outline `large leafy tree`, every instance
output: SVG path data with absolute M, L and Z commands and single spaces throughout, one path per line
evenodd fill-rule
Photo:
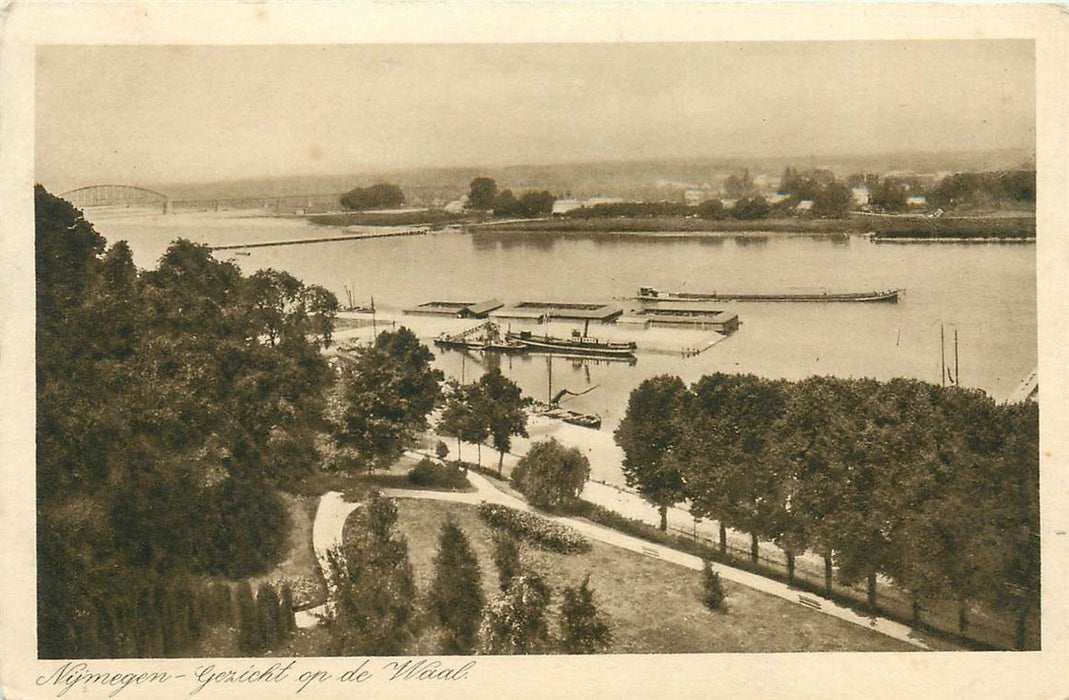
M 683 475 L 676 462 L 667 457 L 683 437 L 683 413 L 689 394 L 686 385 L 677 377 L 664 375 L 643 381 L 630 395 L 626 414 L 614 434 L 614 439 L 624 452 L 623 471 L 628 486 L 636 487 L 643 498 L 657 507 L 660 515 L 660 530 L 667 531 L 667 509 L 685 498 Z
M 476 177 L 470 183 L 467 206 L 472 209 L 481 210 L 488 210 L 493 208 L 495 200 L 497 196 L 498 188 L 496 181 L 487 177 Z
M 380 464 L 388 463 L 400 455 L 414 435 L 427 427 L 427 417 L 440 398 L 442 373 L 430 367 L 433 356 L 411 331 L 403 327 L 396 331 L 380 333 L 372 346 L 359 349 L 341 363 L 338 396 L 331 410 L 335 441 L 371 469 Z
M 578 498 L 589 475 L 590 467 L 588 458 L 576 448 L 563 446 L 555 438 L 533 444 L 525 456 L 519 460 L 512 474 L 512 482 L 527 498 L 532 505 L 543 508 L 554 508 L 572 503 Z
M 442 435 L 457 438 L 457 459 L 462 460 L 461 445 L 462 441 L 477 445 L 479 457 L 477 461 L 481 463 L 481 445 L 490 434 L 490 419 L 486 397 L 482 386 L 477 383 L 461 384 L 450 380 L 444 407 L 436 429 Z
M 139 272 L 125 243 L 107 244 L 74 208 L 39 187 L 35 190 L 38 336 L 37 415 L 39 634 L 41 655 L 77 656 L 95 648 L 91 627 L 148 614 L 153 598 L 131 613 L 109 592 L 185 571 L 241 576 L 263 568 L 276 556 L 283 541 L 285 517 L 274 488 L 292 474 L 279 449 L 297 444 L 317 425 L 330 372 L 314 343 L 302 331 L 303 310 L 289 307 L 269 320 L 253 311 L 268 306 L 234 265 L 213 259 L 209 248 L 179 239 L 169 247 L 154 270 Z M 116 643 L 121 653 L 142 653 L 147 645 Z M 82 621 L 80 632 L 61 622 L 64 617 Z M 315 449 L 295 450 L 312 461 Z M 180 630 L 173 639 L 188 639 Z
M 504 455 L 511 449 L 513 435 L 527 437 L 527 413 L 523 410 L 526 402 L 518 385 L 506 378 L 496 366 L 481 377 L 477 383 L 485 414 L 489 436 L 494 447 L 499 453 L 498 474 L 502 472 Z

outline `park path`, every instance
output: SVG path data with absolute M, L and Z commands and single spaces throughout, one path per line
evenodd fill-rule
M 715 569 L 722 578 L 878 632 L 923 649 L 930 649 L 928 645 L 915 637 L 909 626 L 885 618 L 862 615 L 851 609 L 819 596 L 802 592 L 783 583 L 723 564 L 716 564 Z M 553 520 L 572 528 L 592 539 L 657 559 L 700 571 L 704 564 L 699 557 L 643 540 L 587 521 L 566 517 L 549 515 L 539 512 L 540 516 Z M 394 498 L 407 498 L 456 502 L 476 505 L 484 501 L 508 506 L 526 511 L 535 512 L 529 504 L 496 488 L 488 479 L 470 470 L 466 476 L 476 491 L 472 492 L 449 492 L 402 489 L 384 489 L 384 495 Z
M 806 607 L 810 609 L 880 633 L 923 649 L 931 649 L 926 643 L 914 637 L 909 626 L 884 618 L 863 615 L 825 598 L 791 588 L 783 583 L 723 564 L 716 564 L 715 569 L 722 578 Z M 591 539 L 650 557 L 698 571 L 703 568 L 703 561 L 698 557 L 635 537 L 584 520 L 538 513 L 542 516 L 572 528 Z M 486 477 L 469 470 L 467 477 L 475 491 L 452 492 L 406 489 L 382 489 L 386 497 L 432 500 L 478 505 L 483 502 L 495 503 L 530 512 L 536 512 L 528 503 L 497 488 Z M 312 532 L 313 548 L 325 577 L 328 567 L 326 551 L 341 543 L 345 521 L 360 504 L 346 502 L 338 492 L 327 492 L 319 501 Z M 329 603 L 296 614 L 298 627 L 315 627 L 328 607 Z M 613 490 L 602 494 L 607 506 L 617 510 L 629 494 Z M 411 450 L 407 455 L 418 459 L 428 455 Z M 586 487 L 597 486 L 589 482 Z

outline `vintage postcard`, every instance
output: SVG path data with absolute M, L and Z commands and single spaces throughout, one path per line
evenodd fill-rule
M 12 4 L 4 7 L 2 146 L 3 593 L 2 692 L 9 698 L 512 697 L 1065 697 L 1067 476 L 1067 20 L 1057 6 L 379 4 Z

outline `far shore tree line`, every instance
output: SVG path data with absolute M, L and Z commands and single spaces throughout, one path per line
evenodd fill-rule
M 562 214 L 569 218 L 642 217 L 697 217 L 709 220 L 753 220 L 802 216 L 817 218 L 841 218 L 860 208 L 873 212 L 902 213 L 910 209 L 909 196 L 923 196 L 926 209 L 952 210 L 1012 206 L 1035 207 L 1035 170 L 1018 170 L 956 173 L 945 176 L 934 184 L 911 175 L 881 175 L 870 173 L 853 173 L 840 181 L 831 170 L 819 168 L 801 170 L 788 166 L 781 176 L 774 201 L 770 201 L 756 184 L 748 169 L 728 176 L 721 185 L 723 199 L 715 196 L 695 205 L 677 201 L 645 201 L 605 202 L 574 208 Z M 545 190 L 528 190 L 517 194 L 510 189 L 500 189 L 495 179 L 480 175 L 471 181 L 467 195 L 467 210 L 492 212 L 497 217 L 542 217 L 550 214 L 558 197 Z M 346 209 L 359 210 L 398 207 L 406 200 L 401 188 L 394 184 L 381 183 L 354 189 L 342 196 L 341 203 Z M 855 202 L 854 189 L 865 189 L 867 202 Z
M 814 377 L 798 382 L 718 373 L 704 377 L 689 388 L 676 376 L 649 378 L 632 392 L 625 416 L 614 435 L 625 454 L 623 469 L 627 482 L 660 509 L 662 531 L 666 526 L 666 509 L 685 500 L 694 516 L 720 522 L 720 548 L 726 548 L 726 527 L 751 533 L 751 556 L 756 562 L 759 538 L 774 542 L 787 553 L 788 579 L 793 577 L 795 557 L 808 550 L 824 556 L 826 585 L 830 592 L 833 564 L 842 583 L 867 582 L 871 606 L 875 606 L 877 574 L 888 577 L 913 597 L 916 615 L 923 606 L 940 599 L 959 603 L 959 626 L 964 632 L 971 603 L 1016 614 L 1018 643 L 1022 643 L 1026 618 L 1039 610 L 1038 408 L 1034 403 L 1000 405 L 981 392 L 904 379 L 881 381 Z

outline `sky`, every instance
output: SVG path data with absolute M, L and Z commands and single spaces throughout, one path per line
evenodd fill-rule
M 928 41 L 889 42 L 741 42 L 737 43 L 273 46 L 256 47 L 42 46 L 37 55 L 36 150 L 37 180 L 58 191 L 96 183 L 144 184 L 381 171 L 437 166 L 481 166 L 700 157 L 821 155 L 1035 148 L 1034 46 L 1030 41 Z

